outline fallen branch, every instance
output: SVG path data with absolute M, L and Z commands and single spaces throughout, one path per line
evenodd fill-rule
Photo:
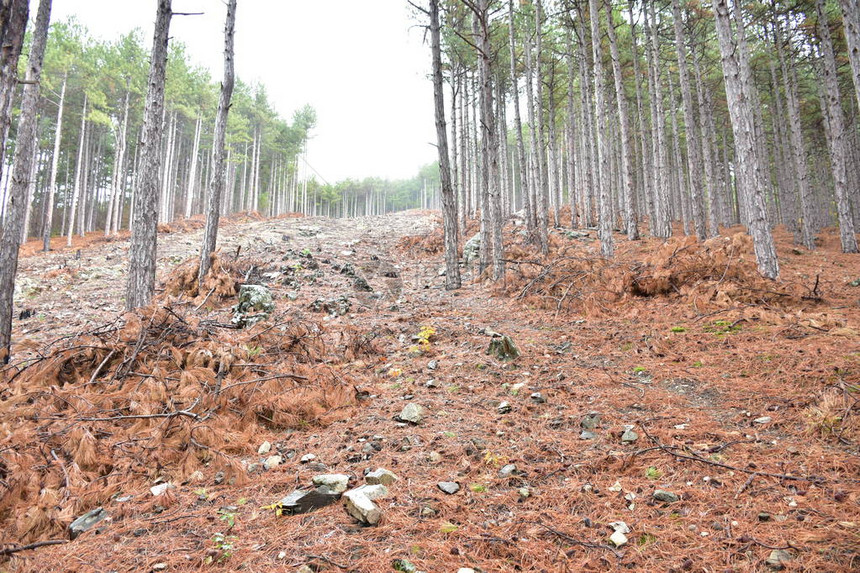
M 8 547 L 0 550 L 0 556 L 5 555 L 11 555 L 18 552 L 30 550 L 45 546 L 56 545 L 68 543 L 68 540 L 48 540 L 37 542 L 22 546 Z
M 550 533 L 572 544 L 595 549 L 604 549 L 614 554 L 616 558 L 622 558 L 624 555 L 617 551 L 612 547 L 605 544 L 593 543 L 579 540 L 563 532 L 554 529 L 542 523 L 534 521 L 527 521 L 522 524 L 530 524 L 539 526 L 545 529 Z

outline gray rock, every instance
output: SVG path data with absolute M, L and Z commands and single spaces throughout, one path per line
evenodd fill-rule
M 310 462 L 316 459 L 316 455 L 310 453 L 303 455 L 300 459 L 300 463 L 305 464 Z
M 581 440 L 592 440 L 596 438 L 597 437 L 595 433 L 591 431 L 585 430 L 581 432 L 580 437 Z
M 275 308 L 271 292 L 269 289 L 261 285 L 242 285 L 239 292 L 237 305 L 233 308 L 234 312 L 232 323 L 242 328 L 249 327 L 268 318 Z
M 355 519 L 365 524 L 372 525 L 376 525 L 380 520 L 382 516 L 382 511 L 365 493 L 356 488 L 343 494 L 346 510 Z
M 270 470 L 276 468 L 282 463 L 283 459 L 280 455 L 274 455 L 269 457 L 265 460 L 263 464 L 266 470 Z
M 546 403 L 546 398 L 539 392 L 534 392 L 536 393 L 532 393 L 530 397 L 533 402 L 541 404 Z
M 399 479 L 395 474 L 388 470 L 382 468 L 378 468 L 365 476 L 366 483 L 372 485 L 380 484 L 386 486 L 390 485 Z
M 785 569 L 787 563 L 792 560 L 792 556 L 787 550 L 772 550 L 765 564 L 772 569 L 779 571 Z
M 438 488 L 445 493 L 451 495 L 456 494 L 460 489 L 460 485 L 455 482 L 439 482 L 437 485 Z
M 502 361 L 514 360 L 520 356 L 520 352 L 510 336 L 494 333 L 486 353 Z
M 584 417 L 580 423 L 581 428 L 585 430 L 593 430 L 597 427 L 599 423 L 602 415 L 598 412 L 591 412 Z
M 772 421 L 772 418 L 769 416 L 764 416 L 762 417 L 756 418 L 756 419 L 752 421 L 756 424 L 766 424 Z
M 392 562 L 392 567 L 394 571 L 405 573 L 418 573 L 417 567 L 409 561 L 404 559 L 397 559 Z
M 517 466 L 514 464 L 507 464 L 501 468 L 498 473 L 499 477 L 504 477 L 502 478 L 510 477 L 513 475 L 517 474 Z
M 283 498 L 275 504 L 283 513 L 290 514 L 295 514 L 306 513 L 331 504 L 335 502 L 340 498 L 340 494 L 335 494 L 322 491 L 322 487 L 312 490 L 296 490 Z
M 679 496 L 675 493 L 664 490 L 657 489 L 653 494 L 653 498 L 658 501 L 666 503 L 674 503 L 679 501 Z
M 429 370 L 435 370 L 438 366 L 438 360 L 431 360 L 428 364 L 428 366 L 427 366 Z
M 528 487 L 523 487 L 518 489 L 518 494 L 520 498 L 524 500 L 525 499 L 529 498 L 532 494 L 532 490 Z
M 478 259 L 480 253 L 481 243 L 480 233 L 477 233 L 469 239 L 468 239 L 463 248 L 463 256 L 464 264 L 468 265 L 471 262 Z
M 84 514 L 73 521 L 68 527 L 70 540 L 74 540 L 81 534 L 91 529 L 96 525 L 110 516 L 102 507 L 98 507 Z
M 347 490 L 350 476 L 343 474 L 322 474 L 313 477 L 312 481 L 319 491 L 323 493 L 334 494 L 341 494 Z
M 265 441 L 259 446 L 258 450 L 258 454 L 263 455 L 264 455 L 270 452 L 272 447 L 270 442 L 269 441 Z
M 633 430 L 634 426 L 628 425 L 624 427 L 624 431 L 622 434 L 621 439 L 622 443 L 628 444 L 637 441 L 639 437 L 638 433 Z
M 610 537 L 609 540 L 616 548 L 620 547 L 628 543 L 628 539 L 626 535 L 620 530 L 615 530 Z
M 406 405 L 397 418 L 401 421 L 415 424 L 419 424 L 423 421 L 426 410 L 425 408 L 418 404 L 413 402 Z
M 364 484 L 349 491 L 362 494 L 372 501 L 385 497 L 388 493 L 388 489 L 382 484 Z
M 506 401 L 502 401 L 497 407 L 497 410 L 499 414 L 506 414 L 510 412 L 511 412 L 512 408 L 510 404 Z

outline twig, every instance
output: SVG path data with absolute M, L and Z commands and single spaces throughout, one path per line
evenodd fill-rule
M 51 453 L 53 458 L 60 466 L 64 475 L 65 485 L 65 489 L 64 500 L 69 498 L 70 492 L 69 494 L 70 487 L 70 482 L 68 473 L 66 467 L 58 457 L 54 450 L 52 448 Z
M 197 421 L 202 421 L 203 419 L 199 415 L 189 411 L 198 404 L 200 398 L 197 398 L 188 409 L 159 414 L 139 415 L 123 415 L 110 417 L 94 418 L 79 418 L 78 421 L 89 421 L 93 422 L 114 421 L 136 419 L 148 419 L 171 418 L 182 416 L 189 417 Z
M 571 544 L 578 545 L 589 548 L 602 549 L 612 552 L 619 560 L 623 555 L 610 546 L 605 544 L 593 543 L 579 540 L 563 532 L 554 529 L 542 523 L 534 521 L 527 521 L 523 524 L 532 524 L 542 527 L 552 534 L 557 536 Z
M 108 361 L 112 358 L 115 353 L 115 350 L 111 350 L 93 372 L 89 380 L 88 384 L 93 384 L 94 382 L 101 372 L 102 369 Z
M 319 555 L 306 554 L 306 559 L 318 559 L 341 569 L 350 569 L 350 566 L 341 564 L 325 556 Z
M 44 541 L 36 542 L 27 545 L 0 549 L 0 555 L 11 555 L 18 552 L 30 550 L 45 546 L 56 545 L 68 543 L 68 540 L 48 540 Z
M 308 377 L 290 373 L 283 374 L 278 374 L 245 381 L 236 382 L 223 387 L 221 391 L 225 391 L 234 387 L 277 379 L 288 378 L 298 380 L 307 381 Z
M 217 287 L 212 287 L 203 300 L 194 310 L 195 312 L 200 310 L 204 304 L 208 301 L 209 297 L 213 294 L 216 288 Z

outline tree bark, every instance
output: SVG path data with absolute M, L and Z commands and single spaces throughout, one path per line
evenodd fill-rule
M 57 176 L 59 163 L 60 147 L 62 135 L 63 114 L 67 82 L 67 77 L 63 78 L 58 106 L 54 144 L 49 183 L 46 192 L 42 231 L 43 237 L 43 251 L 46 252 L 50 251 L 50 241 L 52 233 L 53 221 L 53 215 L 55 196 L 57 192 Z
M 589 0 L 594 83 L 595 105 L 597 126 L 596 139 L 598 167 L 596 183 L 599 211 L 598 224 L 602 257 L 611 257 L 614 252 L 612 207 L 610 197 L 610 179 L 609 161 L 607 109 L 605 98 L 604 78 L 600 45 L 599 16 L 597 0 Z
M 225 159 L 225 145 L 228 115 L 235 81 L 234 72 L 234 41 L 237 0 L 228 0 L 224 32 L 225 39 L 224 58 L 224 73 L 216 118 L 213 146 L 214 146 L 211 171 L 212 176 L 207 199 L 207 214 L 200 260 L 198 282 L 202 283 L 211 266 L 211 255 L 216 248 L 221 200 L 226 185 L 227 163 Z
M 439 11 L 439 0 L 430 0 L 430 29 L 435 119 L 441 186 L 444 240 L 444 254 L 446 270 L 446 289 L 451 290 L 460 288 L 461 284 L 459 268 L 457 206 L 456 197 L 452 184 L 444 106 Z
M 847 164 L 846 131 L 838 84 L 836 63 L 831 36 L 824 7 L 824 0 L 817 0 L 816 7 L 818 18 L 818 30 L 823 61 L 824 81 L 824 96 L 826 101 L 831 131 L 831 161 L 842 251 L 846 253 L 858 253 L 858 248 L 848 194 L 846 164 Z
M 202 114 L 199 112 L 195 126 L 195 133 L 192 152 L 190 160 L 186 198 L 184 213 L 185 218 L 190 218 L 192 214 L 192 209 L 195 192 L 196 175 L 197 167 L 197 163 L 201 133 L 202 118 Z
M 860 0 L 841 0 L 844 28 L 844 32 L 847 44 L 849 58 L 852 69 L 852 73 L 858 105 L 860 107 Z
M 24 40 L 29 12 L 29 0 L 3 0 L 0 10 L 0 44 L 3 48 L 0 52 L 0 179 L 2 179 L 2 174 L 5 163 L 3 156 L 6 148 L 6 141 L 11 122 L 11 115 L 12 105 L 18 81 L 18 62 Z
M 138 188 L 135 198 L 134 217 L 129 255 L 129 269 L 126 296 L 126 309 L 130 310 L 148 304 L 154 291 L 157 242 L 158 195 L 161 161 L 159 147 L 162 131 L 162 117 L 170 20 L 172 15 L 171 0 L 159 0 L 152 51 L 147 94 L 144 112 L 144 126 L 140 142 L 141 151 Z
M 22 226 L 27 199 L 27 190 L 31 176 L 31 169 L 37 142 L 37 112 L 40 89 L 42 66 L 48 31 L 52 4 L 51 0 L 41 0 L 38 8 L 36 24 L 33 35 L 21 105 L 21 114 L 16 138 L 17 142 L 13 167 L 12 182 L 7 210 L 3 223 L 0 239 L 0 362 L 6 364 L 10 361 L 14 284 L 17 269 L 19 250 L 22 234 Z
M 648 78 L 652 124 L 655 135 L 652 139 L 652 165 L 654 169 L 654 177 L 653 209 L 650 225 L 652 235 L 659 238 L 669 238 L 672 233 L 669 205 L 668 159 L 666 154 L 665 129 L 665 118 L 658 60 L 656 25 L 656 19 L 653 2 L 650 6 L 650 19 L 648 7 L 644 8 L 646 38 L 646 51 L 649 68 Z
M 759 161 L 753 115 L 751 87 L 747 83 L 752 75 L 747 71 L 742 70 L 746 57 L 739 53 L 743 47 L 736 43 L 733 37 L 727 0 L 714 0 L 714 10 L 727 98 L 735 144 L 737 170 L 741 185 L 749 195 L 747 203 L 750 210 L 747 218 L 750 233 L 753 239 L 759 271 L 765 277 L 775 279 L 779 277 L 779 264 L 768 221 L 764 201 L 764 196 L 766 184 Z

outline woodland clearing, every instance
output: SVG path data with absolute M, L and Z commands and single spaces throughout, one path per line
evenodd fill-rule
M 128 240 L 93 238 L 43 254 L 24 245 L 17 280 L 13 356 L 0 399 L 0 571 L 176 571 L 206 569 L 258 571 L 428 571 L 659 571 L 852 571 L 860 567 L 860 271 L 855 255 L 841 253 L 836 230 L 823 231 L 816 252 L 796 247 L 783 229 L 775 233 L 783 279 L 768 282 L 757 274 L 751 241 L 736 227 L 702 244 L 689 239 L 618 241 L 615 259 L 602 260 L 596 235 L 552 229 L 548 257 L 525 244 L 517 226 L 506 229 L 507 275 L 500 284 L 478 282 L 469 268 L 462 290 L 444 291 L 441 231 L 432 211 L 414 211 L 377 217 L 352 219 L 237 216 L 226 222 L 212 279 L 198 291 L 192 280 L 202 221 L 181 223 L 159 234 L 159 288 L 154 304 L 131 314 L 121 313 Z M 280 515 L 268 506 L 323 472 L 348 474 L 359 485 L 366 470 L 382 467 L 400 477 L 378 503 L 384 516 L 376 527 L 361 527 L 338 503 L 302 515 Z M 238 284 L 265 284 L 273 294 L 276 309 L 266 320 L 240 330 L 231 322 Z M 70 542 L 21 550 L 22 545 L 68 539 L 67 527 L 76 517 L 101 506 L 110 518 Z M 522 355 L 502 362 L 486 353 L 493 331 L 511 336 Z M 424 420 L 415 426 L 395 419 L 408 402 L 425 408 Z M 619 548 L 608 540 L 622 520 L 630 530 Z M 439 491 L 439 482 L 460 483 L 453 496 Z M 157 498 L 149 489 L 163 482 L 171 487 Z M 655 499 L 656 490 L 673 493 L 678 501 Z M 282 462 L 268 470 L 263 462 L 273 454 Z M 776 551 L 783 562 L 767 564 Z

